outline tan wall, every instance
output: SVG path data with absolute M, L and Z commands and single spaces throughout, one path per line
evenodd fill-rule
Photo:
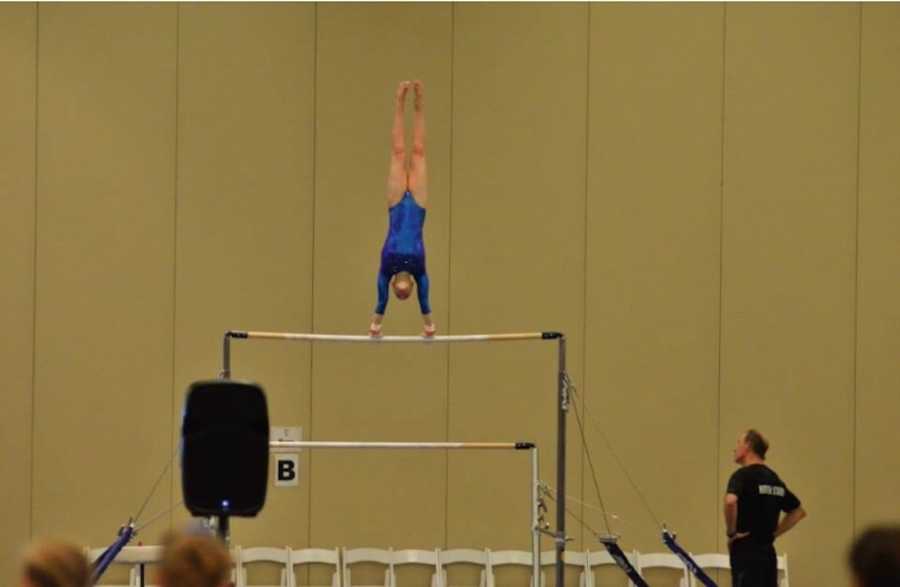
M 720 436 L 721 486 L 732 466 L 725 457 L 735 442 L 736 431 L 753 425 L 770 433 L 775 441 L 770 461 L 803 500 L 811 515 L 803 531 L 787 536 L 780 546 L 792 553 L 801 583 L 825 584 L 842 573 L 842 551 L 853 528 L 853 443 L 855 251 L 856 238 L 859 6 L 837 4 L 830 6 L 784 6 L 775 11 L 761 5 L 729 5 L 727 13 L 724 177 Z
M 506 7 L 496 4 L 468 4 L 455 10 L 451 262 L 449 329 L 455 332 L 538 330 L 564 330 L 569 336 L 568 364 L 575 380 L 581 379 L 583 357 L 584 225 L 586 5 L 527 5 L 510 17 Z M 542 449 L 541 477 L 555 486 L 555 348 L 540 341 L 497 347 L 457 346 L 450 350 L 450 395 L 447 408 L 449 437 L 475 441 L 489 434 L 497 438 L 532 440 Z M 528 519 L 528 496 L 520 491 L 527 486 L 528 466 L 525 455 L 491 454 L 453 454 L 450 460 L 447 543 L 451 548 L 478 542 L 492 548 L 528 548 L 528 535 L 521 532 L 521 521 Z M 571 450 L 568 494 L 578 495 L 580 482 L 578 449 Z M 574 431 L 568 439 L 577 448 Z M 574 536 L 579 537 L 579 528 L 572 526 Z
M 119 523 L 135 510 L 173 451 L 171 388 L 172 384 L 174 228 L 176 6 L 172 5 L 45 5 L 38 8 L 37 188 L 35 330 L 32 528 L 33 535 L 53 534 L 91 544 L 109 541 Z M 149 511 L 158 511 L 172 501 L 169 491 L 161 491 L 148 504 Z
M 0 234 L 0 303 L 0 328 L 4 334 L 0 339 L 0 366 L 4 379 L 2 398 L 4 416 L 0 431 L 0 499 L 3 524 L 0 533 L 0 575 L 6 584 L 24 539 L 30 535 L 32 526 L 32 430 L 34 301 L 36 64 L 36 6 L 22 4 L 0 6 L 0 84 L 4 89 L 0 94 L 0 162 L 0 216 L 2 223 Z
M 855 521 L 857 526 L 887 518 L 900 519 L 900 479 L 895 452 L 888 448 L 896 443 L 897 415 L 900 411 L 900 365 L 897 350 L 900 346 L 900 257 L 900 173 L 900 119 L 895 105 L 900 101 L 900 34 L 900 6 L 865 6 L 862 15 L 862 65 L 860 95 L 860 162 L 859 166 L 857 352 L 855 426 Z
M 179 10 L 177 192 L 174 387 L 172 421 L 177 423 L 184 391 L 191 381 L 215 376 L 221 365 L 220 343 L 223 332 L 230 328 L 309 330 L 312 319 L 311 267 L 314 158 L 314 121 L 315 5 L 285 4 L 184 4 Z M 235 346 L 235 376 L 262 381 L 267 387 L 272 424 L 309 427 L 310 401 L 310 349 L 302 346 L 239 346 Z M 307 544 L 309 484 L 303 483 L 300 492 L 273 492 L 259 523 L 237 521 L 233 529 L 249 541 Z M 171 489 L 177 496 L 180 492 L 180 479 L 176 475 Z
M 720 503 L 735 435 L 746 426 L 760 427 L 773 440 L 772 463 L 803 499 L 812 516 L 779 546 L 789 553 L 794 585 L 839 585 L 842 552 L 853 530 L 869 521 L 900 518 L 900 462 L 895 450 L 900 317 L 897 313 L 900 127 L 900 7 L 896 5 L 343 4 L 45 5 L 0 6 L 0 127 L 0 231 L 6 421 L 1 431 L 0 576 L 13 581 L 16 549 L 30 536 L 52 534 L 99 546 L 139 507 L 174 450 L 183 391 L 190 381 L 217 375 L 221 334 L 228 328 L 362 332 L 374 301 L 374 278 L 385 225 L 383 196 L 393 87 L 399 79 L 420 77 L 426 82 L 431 200 L 426 235 L 436 321 L 444 334 L 557 328 L 569 334 L 569 366 L 601 490 L 625 548 L 661 551 L 654 521 L 617 467 L 620 458 L 658 516 L 695 552 L 723 549 Z M 555 485 L 554 351 L 545 343 L 487 347 L 339 347 L 235 343 L 234 376 L 262 381 L 268 392 L 273 425 L 303 426 L 306 438 L 365 440 L 536 440 L 543 450 L 541 476 Z M 521 455 L 305 453 L 299 489 L 272 489 L 260 519 L 235 523 L 234 538 L 240 544 L 527 547 L 527 461 Z M 592 505 L 598 501 L 574 416 L 570 418 L 569 494 Z M 145 519 L 180 500 L 179 476 L 169 471 L 144 512 Z M 420 327 L 414 303 L 391 302 L 386 330 L 412 333 Z M 573 502 L 572 513 L 600 531 L 604 525 L 597 511 Z M 178 508 L 143 537 L 148 542 L 186 515 Z M 569 518 L 575 548 L 594 547 L 590 534 Z

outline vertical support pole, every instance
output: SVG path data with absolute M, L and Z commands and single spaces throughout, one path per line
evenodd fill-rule
M 220 374 L 220 378 L 225 379 L 230 379 L 231 372 L 230 367 L 230 347 L 231 331 L 225 333 L 223 341 L 222 370 Z
M 226 546 L 230 548 L 230 519 L 228 515 L 218 515 L 213 518 L 215 521 L 215 531 L 217 536 Z
M 541 531 L 539 519 L 540 515 L 539 506 L 540 502 L 539 483 L 539 457 L 538 448 L 535 446 L 531 448 L 531 492 L 532 514 L 532 539 L 533 575 L 532 583 L 534 587 L 543 587 L 541 571 L 541 562 L 540 539 Z
M 565 583 L 564 570 L 564 556 L 566 545 L 566 534 L 565 530 L 566 514 L 566 418 L 569 407 L 566 370 L 566 338 L 562 334 L 559 338 L 558 357 L 558 413 L 557 436 L 557 500 L 557 528 L 555 548 L 556 552 L 555 583 L 556 587 L 564 587 Z

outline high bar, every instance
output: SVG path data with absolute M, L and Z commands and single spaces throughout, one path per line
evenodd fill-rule
M 301 449 L 305 448 L 346 449 L 441 449 L 456 450 L 463 449 L 486 450 L 529 450 L 535 448 L 535 444 L 530 442 L 365 442 L 343 441 L 270 441 L 270 449 Z
M 387 336 L 373 337 L 365 335 L 354 335 L 303 333 L 290 333 L 255 331 L 239 331 L 231 330 L 226 333 L 226 338 L 253 339 L 269 339 L 320 342 L 351 343 L 422 343 L 426 344 L 445 343 L 518 341 L 523 340 L 546 340 L 557 339 L 561 337 L 561 332 L 539 332 L 488 334 L 456 335 L 440 335 L 432 337 L 416 336 Z

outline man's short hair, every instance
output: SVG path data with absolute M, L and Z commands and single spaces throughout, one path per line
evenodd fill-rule
M 857 537 L 850 548 L 848 558 L 850 569 L 861 587 L 895 587 L 900 584 L 900 525 L 870 527 Z
M 763 459 L 765 459 L 766 453 L 769 447 L 768 441 L 764 438 L 760 432 L 754 429 L 749 429 L 745 434 L 745 440 L 753 452 Z
M 160 582 L 167 587 L 221 587 L 227 583 L 229 571 L 231 567 L 231 559 L 229 551 L 218 539 L 206 532 L 198 532 L 194 529 L 184 532 L 169 532 L 163 539 L 163 549 L 159 567 Z

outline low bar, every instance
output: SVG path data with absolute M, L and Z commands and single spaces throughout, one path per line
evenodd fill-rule
M 342 441 L 270 441 L 270 449 L 294 449 L 313 448 L 336 449 L 437 449 L 456 450 L 460 449 L 493 450 L 528 450 L 536 448 L 534 444 L 529 442 L 399 442 L 364 442 Z
M 525 441 L 513 442 L 367 442 L 345 441 L 269 441 L 270 448 L 276 451 L 305 449 L 357 449 L 446 450 L 510 450 L 521 451 L 526 450 L 531 452 L 530 464 L 531 472 L 530 484 L 531 488 L 530 496 L 531 506 L 532 570 L 533 581 L 531 587 L 543 587 L 540 563 L 540 529 L 539 455 L 537 446 L 533 443 Z

